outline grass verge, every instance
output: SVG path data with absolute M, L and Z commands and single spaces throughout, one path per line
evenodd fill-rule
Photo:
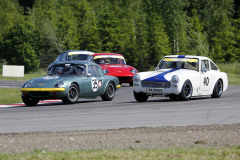
M 201 148 L 196 147 L 192 148 L 188 147 L 182 148 L 158 149 L 143 149 L 135 150 L 131 149 L 117 150 L 96 150 L 78 151 L 56 152 L 49 152 L 42 150 L 36 150 L 32 153 L 10 154 L 0 153 L 0 159 L 9 160 L 22 159 L 26 160 L 33 159 L 45 159 L 49 160 L 62 159 L 62 160 L 67 159 L 85 160 L 89 159 L 94 160 L 116 160 L 120 159 L 129 160 L 144 160 L 167 159 L 172 160 L 170 159 L 179 160 L 177 159 L 185 160 L 204 159 L 219 160 L 223 159 L 236 160 L 240 159 L 240 146 L 233 147 L 211 148 Z
M 22 102 L 20 89 L 12 88 L 0 88 L 0 104 L 6 104 L 17 103 Z

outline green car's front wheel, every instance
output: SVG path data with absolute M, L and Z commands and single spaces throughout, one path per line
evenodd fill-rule
M 40 99 L 36 99 L 29 97 L 22 96 L 22 101 L 23 101 L 25 105 L 30 106 L 34 106 L 38 104 L 39 100 Z
M 109 82 L 104 93 L 101 97 L 103 101 L 110 101 L 114 98 L 115 94 L 115 87 L 113 82 Z
M 68 95 L 62 99 L 63 103 L 68 104 L 73 104 L 77 102 L 79 97 L 79 89 L 77 85 L 75 84 L 71 84 L 68 90 Z

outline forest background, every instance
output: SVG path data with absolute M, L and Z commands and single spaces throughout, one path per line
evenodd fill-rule
M 103 52 L 119 53 L 124 55 L 128 64 L 136 67 L 139 71 L 152 70 L 163 56 L 172 54 L 199 55 L 210 57 L 216 62 L 221 63 L 231 63 L 240 62 L 240 0 L 0 0 L 0 63 L 12 65 L 25 65 L 25 72 L 32 72 L 42 68 L 46 68 L 58 56 L 60 52 L 67 50 L 85 50 L 92 51 L 96 53 Z

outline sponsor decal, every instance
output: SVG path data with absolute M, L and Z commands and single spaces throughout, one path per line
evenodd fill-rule
M 165 72 L 163 72 L 159 74 L 152 77 L 150 77 L 146 79 L 142 80 L 144 81 L 148 81 L 161 82 L 167 82 L 169 81 L 165 79 L 164 76 L 169 73 L 179 70 L 179 68 L 175 68 L 170 70 L 169 70 Z
M 98 89 L 99 83 L 98 85 L 98 80 L 94 77 L 92 77 L 91 81 L 92 89 L 95 93 Z
M 185 55 L 179 55 L 178 58 L 185 58 Z
M 146 88 L 146 92 L 156 92 L 161 93 L 162 91 L 162 89 L 156 88 Z
M 40 86 L 46 85 L 44 84 L 37 84 Z

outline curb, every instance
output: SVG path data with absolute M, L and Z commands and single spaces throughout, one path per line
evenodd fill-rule
M 0 108 L 4 108 L 17 107 L 28 107 L 23 103 L 17 103 L 15 104 L 0 104 Z M 62 100 L 46 100 L 42 101 L 39 101 L 38 105 L 41 104 L 50 104 L 55 103 L 62 102 Z

